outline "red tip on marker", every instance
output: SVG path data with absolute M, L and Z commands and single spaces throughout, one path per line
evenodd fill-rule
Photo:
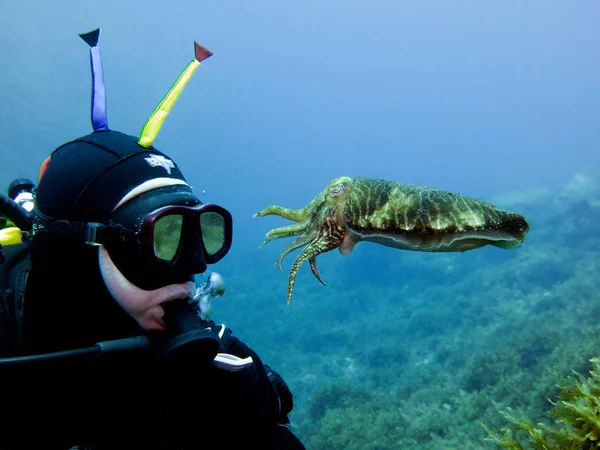
M 196 60 L 200 62 L 208 58 L 214 54 L 209 50 L 202 46 L 196 42 L 194 42 L 195 46 L 195 56 Z

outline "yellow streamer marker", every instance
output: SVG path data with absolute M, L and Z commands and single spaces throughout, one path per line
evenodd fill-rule
M 165 96 L 146 121 L 141 131 L 138 144 L 146 148 L 151 147 L 166 117 L 170 111 L 187 83 L 202 61 L 213 55 L 213 53 L 204 47 L 195 42 L 195 59 L 190 62 L 183 71 Z

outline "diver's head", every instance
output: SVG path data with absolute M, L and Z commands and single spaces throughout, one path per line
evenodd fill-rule
M 52 155 L 44 168 L 36 194 L 39 228 L 60 236 L 62 226 L 72 239 L 79 240 L 82 245 L 103 245 L 112 261 L 127 280 L 143 290 L 153 290 L 164 286 L 190 281 L 194 274 L 205 272 L 207 264 L 214 264 L 226 254 L 231 243 L 231 215 L 224 209 L 215 205 L 203 205 L 186 181 L 176 163 L 166 155 L 154 148 L 147 149 L 138 145 L 135 138 L 115 131 L 101 131 L 81 138 L 59 147 Z
M 93 82 L 91 115 L 94 132 L 65 144 L 54 151 L 42 166 L 36 196 L 37 215 L 33 232 L 34 236 L 40 233 L 57 237 L 67 237 L 88 245 L 105 247 L 111 261 L 125 277 L 138 288 L 152 290 L 168 285 L 189 281 L 193 275 L 204 272 L 207 264 L 215 263 L 227 253 L 231 240 L 231 215 L 225 210 L 215 205 L 203 205 L 190 188 L 177 165 L 171 158 L 154 148 L 153 143 L 165 119 L 189 79 L 202 61 L 213 54 L 195 42 L 193 59 L 146 121 L 138 138 L 109 130 L 106 112 L 106 100 L 103 71 L 98 44 L 99 29 L 80 35 L 90 47 Z

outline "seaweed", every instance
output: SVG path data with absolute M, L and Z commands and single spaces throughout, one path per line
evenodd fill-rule
M 508 423 L 498 432 L 493 432 L 486 425 L 482 424 L 488 434 L 485 440 L 494 442 L 501 447 L 513 450 L 537 449 L 544 450 L 552 450 L 563 449 L 576 450 L 598 448 L 600 441 L 600 357 L 590 359 L 592 367 L 587 378 L 573 370 L 571 375 L 559 379 L 557 386 L 560 389 L 556 401 L 549 400 L 552 406 L 548 414 L 554 423 L 539 422 L 535 423 L 523 414 L 509 407 L 499 412 Z

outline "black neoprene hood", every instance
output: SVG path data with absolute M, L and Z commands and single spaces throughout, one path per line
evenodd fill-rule
M 137 143 L 138 138 L 116 131 L 98 131 L 62 145 L 53 152 L 40 180 L 36 194 L 36 205 L 41 213 L 56 219 L 106 223 L 117 203 L 130 191 L 146 181 L 157 178 L 169 178 L 186 181 L 183 175 L 173 160 L 163 153 L 153 147 L 145 148 Z

